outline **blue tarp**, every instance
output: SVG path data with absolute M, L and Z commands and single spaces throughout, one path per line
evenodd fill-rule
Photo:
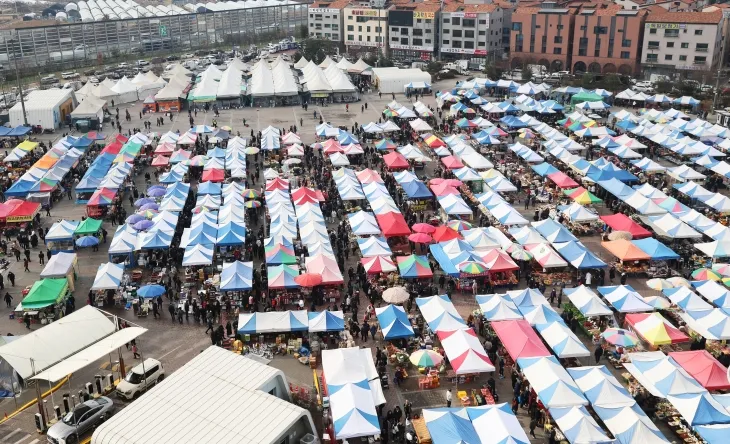
M 606 170 L 602 170 L 598 173 L 594 172 L 587 174 L 588 177 L 596 182 L 603 181 L 607 181 L 612 179 L 616 179 L 620 181 L 625 182 L 638 181 L 638 178 L 629 172 L 625 170 L 612 170 L 608 169 Z
M 657 240 L 653 238 L 647 238 L 643 239 L 630 241 L 636 246 L 647 254 L 651 256 L 652 260 L 660 260 L 679 259 L 680 256 L 674 251 Z
M 309 321 L 308 328 L 310 332 L 341 331 L 345 331 L 344 316 L 342 311 L 332 311 L 326 310 L 322 312 L 308 312 L 308 317 Z
M 221 188 L 221 184 L 208 181 L 199 184 L 197 190 L 197 195 L 219 195 L 222 193 Z
M 217 234 L 217 245 L 222 246 L 241 245 L 245 243 L 246 229 L 243 224 L 234 222 L 229 222 L 224 225 L 219 226 Z
M 94 143 L 94 140 L 90 139 L 86 136 L 85 135 L 77 139 L 72 143 L 72 147 L 81 149 L 82 148 L 86 148 L 90 146 Z
M 407 315 L 402 307 L 390 304 L 390 305 L 376 309 L 376 314 L 382 330 L 384 337 L 386 340 L 410 337 L 414 336 L 414 332 Z
M 13 197 L 16 196 L 26 196 L 30 192 L 32 188 L 37 182 L 34 181 L 19 180 L 13 184 L 9 189 L 4 192 L 5 195 Z
M 427 409 L 422 412 L 429 432 L 434 443 L 443 444 L 459 443 L 462 444 L 475 444 L 482 443 L 465 409 L 437 408 L 435 409 Z
M 433 195 L 422 181 L 412 181 L 401 184 L 402 187 L 407 196 L 412 199 L 419 199 L 432 198 Z
M 24 136 L 31 132 L 31 127 L 19 126 L 14 128 L 0 127 L 0 137 L 19 137 Z
M 243 334 L 266 333 L 301 331 L 308 331 L 308 317 L 306 311 L 276 311 L 272 312 L 267 312 L 247 313 L 239 315 L 239 326 L 238 333 Z
M 528 126 L 528 125 L 516 117 L 514 116 L 506 116 L 502 118 L 501 117 L 500 122 L 503 124 L 511 128 L 523 128 Z
M 575 267 L 579 269 L 604 268 L 608 265 L 597 257 L 591 252 L 580 242 L 568 242 L 564 243 L 553 244 L 553 245 L 563 257 Z
M 542 177 L 544 177 L 548 175 L 560 171 L 556 167 L 546 162 L 535 165 L 530 165 L 534 172 Z
M 237 291 L 248 290 L 252 288 L 252 283 L 253 273 L 252 262 L 246 262 L 236 261 L 232 263 L 225 263 L 222 268 L 220 282 L 220 291 Z

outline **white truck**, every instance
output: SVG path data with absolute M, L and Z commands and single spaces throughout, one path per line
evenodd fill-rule
M 459 75 L 469 75 L 468 66 L 468 60 L 459 60 L 457 61 L 448 63 L 444 65 L 444 69 L 456 71 Z
M 87 53 L 88 47 L 89 46 L 81 44 L 83 45 L 78 45 L 72 50 L 56 52 L 52 52 L 49 54 L 51 62 L 61 62 L 77 60 L 82 60 L 91 55 Z

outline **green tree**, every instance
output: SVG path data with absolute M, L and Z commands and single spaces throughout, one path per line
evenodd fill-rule
M 523 82 L 530 82 L 533 78 L 533 74 L 532 70 L 529 64 L 527 67 L 523 69 L 521 74 L 521 78 Z
M 604 85 L 605 89 L 609 90 L 614 92 L 620 90 L 622 86 L 620 79 L 616 74 L 606 74 L 603 80 Z
M 486 63 L 483 71 L 487 76 L 489 78 L 493 80 L 497 80 L 497 79 L 501 78 L 502 72 L 502 70 L 491 63 Z
M 307 24 L 301 24 L 297 29 L 297 33 L 296 37 L 300 39 L 303 39 L 308 37 L 308 29 Z
M 426 67 L 426 71 L 432 74 L 438 73 L 441 69 L 442 65 L 440 62 L 432 61 L 434 62 L 429 62 Z
M 299 43 L 301 55 L 307 59 L 313 61 L 318 64 L 322 62 L 328 55 L 333 55 L 336 53 L 337 43 L 329 40 L 316 38 L 306 38 Z
M 660 81 L 655 83 L 655 89 L 657 93 L 664 94 L 671 92 L 673 86 L 672 82 L 666 81 Z
M 592 87 L 593 81 L 594 83 L 594 78 L 593 74 L 589 73 L 585 73 L 582 77 L 581 81 L 582 87 L 587 89 Z

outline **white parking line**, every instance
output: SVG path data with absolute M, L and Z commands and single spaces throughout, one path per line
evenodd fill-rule
M 12 432 L 4 437 L 2 441 L 5 442 L 6 442 L 12 437 L 18 434 L 23 432 L 23 430 L 19 428 L 17 428 Z
M 35 444 L 39 443 L 39 439 L 34 439 L 34 440 L 28 443 L 29 444 Z
M 31 438 L 31 435 L 26 435 L 26 436 L 20 439 L 14 443 L 12 444 L 20 444 L 24 441 Z
M 160 360 L 164 358 L 182 347 L 184 345 L 179 345 L 181 346 L 176 347 L 164 354 L 158 358 Z

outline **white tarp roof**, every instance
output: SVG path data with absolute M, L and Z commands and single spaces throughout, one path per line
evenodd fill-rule
M 281 442 L 285 440 L 293 425 L 302 419 L 312 428 L 311 416 L 307 411 L 285 400 L 261 391 L 264 386 L 275 378 L 281 378 L 286 386 L 286 381 L 281 371 L 221 348 L 212 345 L 146 393 L 132 404 L 109 419 L 94 432 L 91 442 L 95 444 L 115 444 L 124 443 L 147 444 L 216 442 L 227 443 Z
M 135 339 L 147 331 L 147 329 L 139 327 L 129 327 L 118 331 L 71 356 L 65 359 L 59 363 L 31 378 L 50 382 L 54 383 L 75 372 L 91 364 L 109 354 L 114 353 L 117 349 Z
M 219 83 L 218 82 L 217 96 L 218 98 L 233 97 L 239 97 L 241 94 L 242 78 L 242 74 L 232 63 L 223 73 Z
M 168 84 L 163 88 L 154 96 L 155 100 L 173 100 L 179 98 L 183 92 L 190 82 L 188 78 L 182 75 L 175 75 L 169 79 Z
M 356 90 L 355 87 L 347 76 L 338 66 L 332 63 L 325 69 L 324 73 L 332 88 L 333 92 L 351 92 Z
M 332 87 L 326 77 L 322 69 L 310 61 L 307 65 L 302 68 L 302 70 L 307 88 L 310 92 L 324 92 L 328 93 L 332 92 Z
M 60 252 L 51 257 L 51 258 L 47 263 L 40 275 L 41 278 L 65 277 L 71 269 L 76 259 L 76 253 Z
M 292 71 L 287 63 L 279 63 L 273 68 L 272 73 L 274 77 L 274 90 L 276 96 L 285 96 L 296 95 L 300 92 Z
M 273 96 L 275 92 L 273 74 L 269 65 L 265 60 L 261 60 L 255 64 L 252 70 L 252 76 L 250 84 L 250 91 L 252 96 Z
M 10 343 L 0 347 L 0 355 L 24 380 L 34 375 L 34 368 L 36 374 L 45 370 L 94 343 L 114 333 L 116 326 L 108 317 L 94 307 L 85 306 L 52 323 L 30 333 Z
M 193 89 L 191 96 L 193 100 L 215 100 L 216 98 L 219 83 L 212 74 L 207 74 L 207 70 L 200 78 L 200 80 Z
M 103 108 L 106 103 L 106 100 L 91 95 L 87 95 L 83 100 L 72 112 L 71 115 L 74 118 L 84 119 L 85 118 L 103 118 Z

